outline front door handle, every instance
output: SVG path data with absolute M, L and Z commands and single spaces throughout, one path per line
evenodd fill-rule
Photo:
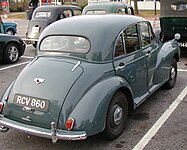
M 152 52 L 150 51 L 149 50 L 146 54 L 147 57 L 150 57 Z
M 124 63 L 120 63 L 115 69 L 116 70 L 123 70 L 124 69 L 126 65 Z

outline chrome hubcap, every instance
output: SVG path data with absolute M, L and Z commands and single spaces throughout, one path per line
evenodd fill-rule
M 11 60 L 12 61 L 16 61 L 18 57 L 18 50 L 15 46 L 11 46 L 9 49 L 8 53 L 10 61 Z
M 113 120 L 114 118 L 114 122 L 117 126 L 118 125 L 121 123 L 123 112 L 121 107 L 117 107 L 114 112 L 114 116 Z
M 171 69 L 171 78 L 174 79 L 176 74 L 175 69 L 173 66 Z

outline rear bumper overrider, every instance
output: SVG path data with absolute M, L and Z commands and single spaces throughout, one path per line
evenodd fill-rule
M 57 140 L 82 140 L 87 138 L 87 135 L 85 131 L 73 131 L 61 130 L 57 129 L 56 124 L 57 123 L 53 122 L 51 124 L 51 129 L 47 129 L 39 127 L 27 125 L 8 119 L 4 117 L 0 116 L 0 132 L 4 132 L 8 130 L 8 128 L 10 128 L 15 129 L 19 131 L 28 133 L 29 134 L 41 137 L 53 139 L 52 140 L 53 143 L 57 142 Z

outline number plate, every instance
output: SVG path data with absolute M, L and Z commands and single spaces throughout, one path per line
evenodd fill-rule
M 39 29 L 41 28 L 37 27 L 32 27 L 32 29 L 31 33 L 29 37 L 32 38 L 38 38 L 39 33 Z
M 22 106 L 30 107 L 30 108 L 43 111 L 47 111 L 48 110 L 49 102 L 48 100 L 44 99 L 37 98 L 28 96 L 20 95 L 16 94 L 14 98 L 14 104 Z

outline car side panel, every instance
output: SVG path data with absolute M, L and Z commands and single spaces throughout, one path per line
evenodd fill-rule
M 86 132 L 88 136 L 96 134 L 100 132 L 105 128 L 106 116 L 108 107 L 111 100 L 111 99 L 116 91 L 121 87 L 129 87 L 128 83 L 123 79 L 122 78 L 117 76 L 112 76 L 114 77 L 108 77 L 99 82 L 94 86 L 84 95 L 76 106 L 72 111 L 70 115 L 69 116 L 70 119 L 71 117 L 75 119 L 75 124 L 73 130 L 80 130 L 86 131 Z M 62 128 L 63 121 L 64 119 L 62 115 L 61 114 L 59 121 L 59 127 Z

